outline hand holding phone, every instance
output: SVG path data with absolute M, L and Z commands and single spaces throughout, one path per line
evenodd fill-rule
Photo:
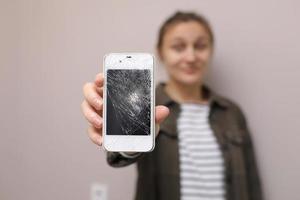
M 155 125 L 154 118 L 155 112 L 154 107 L 155 103 L 154 101 L 155 97 L 154 86 L 154 58 L 152 55 L 144 53 L 112 53 L 104 57 L 104 72 L 105 82 L 103 94 L 104 104 L 103 117 L 104 121 L 103 126 L 104 148 L 109 151 L 143 152 L 152 151 L 155 145 Z
M 94 82 L 89 82 L 83 85 L 83 89 L 84 99 L 81 105 L 82 111 L 85 117 L 89 123 L 88 134 L 89 138 L 96 144 L 101 146 L 103 142 L 103 137 L 102 133 L 103 121 L 102 115 L 103 109 L 103 97 L 104 77 L 102 72 L 96 75 Z M 164 106 L 155 106 L 155 121 L 157 125 L 163 121 L 167 116 L 169 112 L 168 108 Z

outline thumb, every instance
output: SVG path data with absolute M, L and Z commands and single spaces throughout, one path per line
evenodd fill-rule
M 159 128 L 160 126 L 159 124 L 165 120 L 165 119 L 169 114 L 169 109 L 165 106 L 156 106 L 155 119 L 156 123 L 155 128 L 155 135 L 157 136 L 159 132 Z
M 160 124 L 160 123 L 164 121 L 165 119 L 169 114 L 169 110 L 166 106 L 158 105 L 160 106 L 156 106 L 155 115 L 155 119 L 156 123 Z

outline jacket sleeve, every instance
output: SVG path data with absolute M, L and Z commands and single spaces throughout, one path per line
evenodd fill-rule
M 247 174 L 247 178 L 249 191 L 250 198 L 248 199 L 255 200 L 263 200 L 263 194 L 261 182 L 259 174 L 256 160 L 255 155 L 253 143 L 251 138 L 251 134 L 248 127 L 245 116 L 239 107 L 237 107 L 237 111 L 239 122 L 241 128 L 244 132 L 244 142 L 245 140 L 244 150 Z
M 115 167 L 124 167 L 134 163 L 141 158 L 144 154 L 145 153 L 141 153 L 137 156 L 133 158 L 125 157 L 118 152 L 108 152 L 106 153 L 107 157 L 107 161 L 110 166 Z

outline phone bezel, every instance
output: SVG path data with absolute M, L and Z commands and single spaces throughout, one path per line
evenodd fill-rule
M 153 150 L 155 146 L 155 110 L 155 106 L 154 71 L 154 55 L 147 53 L 112 53 L 105 55 L 103 61 L 104 65 L 104 76 L 103 99 L 103 135 L 103 148 L 108 151 L 119 152 L 148 152 Z M 107 79 L 106 81 L 107 73 L 108 69 L 149 69 L 151 72 L 151 118 L 150 135 L 139 135 L 135 136 L 119 135 L 107 135 L 106 124 L 107 109 L 106 104 Z

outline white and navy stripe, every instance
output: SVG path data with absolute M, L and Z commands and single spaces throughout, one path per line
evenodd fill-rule
M 208 119 L 210 108 L 208 104 L 198 104 L 188 103 L 186 104 L 181 104 L 181 111 L 177 122 L 177 126 L 179 137 L 180 174 L 180 184 L 181 200 L 225 200 L 224 167 L 224 162 L 220 148 L 215 136 L 210 126 Z

